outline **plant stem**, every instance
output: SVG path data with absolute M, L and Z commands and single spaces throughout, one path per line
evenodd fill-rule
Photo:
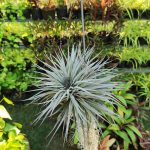
M 84 53 L 86 49 L 85 40 L 85 30 L 84 17 L 84 5 L 83 7 L 84 0 L 81 0 L 81 12 L 82 26 L 82 33 L 83 43 L 83 47 Z
M 82 127 L 80 129 L 79 140 L 80 138 L 80 148 L 84 150 L 98 150 L 99 138 L 99 132 L 97 128 L 97 126 L 94 119 L 92 117 L 89 121 L 89 123 L 85 125 L 86 124 L 82 125 Z

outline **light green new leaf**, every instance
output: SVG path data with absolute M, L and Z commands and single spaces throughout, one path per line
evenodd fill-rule
M 6 118 L 11 120 L 11 118 L 9 114 L 3 105 L 0 105 L 0 117 L 2 118 Z
M 18 128 L 21 129 L 22 128 L 22 124 L 15 122 L 12 123 Z
M 15 141 L 16 133 L 14 130 L 12 130 L 8 132 L 8 136 L 9 140 L 13 141 L 14 139 Z
M 74 144 L 78 144 L 79 140 L 79 136 L 77 132 L 77 130 L 74 134 Z
M 119 99 L 123 105 L 127 106 L 126 100 L 124 99 L 125 98 L 119 95 L 115 95 L 115 97 Z
M 4 130 L 6 132 L 7 132 L 14 130 L 18 135 L 20 132 L 20 130 L 15 126 L 8 123 L 6 123 Z
M 107 126 L 105 124 L 101 123 L 99 123 L 98 127 L 102 129 L 105 129 Z
M 25 136 L 22 134 L 21 134 L 17 135 L 17 137 L 15 139 L 21 142 L 25 139 Z
M 0 146 L 1 150 L 6 150 L 6 146 L 7 144 L 5 140 L 4 139 L 1 143 L 0 141 Z
M 127 124 L 133 122 L 135 119 L 135 117 L 131 116 L 133 117 L 129 117 L 131 118 L 125 120 L 125 124 Z
M 132 130 L 128 128 L 125 128 L 125 129 L 127 132 L 133 143 L 137 142 L 136 141 L 136 137 Z
M 125 115 L 125 119 L 126 119 L 130 118 L 132 114 L 132 110 L 131 109 L 127 109 Z
M 14 105 L 14 103 L 12 101 L 5 97 L 3 97 L 3 99 L 6 103 L 10 105 Z
M 0 131 L 0 141 L 2 138 L 3 134 L 4 133 Z
M 104 138 L 111 133 L 109 130 L 105 130 L 102 134 L 101 138 L 103 139 Z
M 124 131 L 115 131 L 115 133 L 125 141 L 129 143 L 131 143 L 131 142 L 126 132 Z
M 127 125 L 128 127 L 140 137 L 142 138 L 142 136 L 140 132 L 137 128 L 132 125 Z
M 124 150 L 129 150 L 129 145 L 130 143 L 124 140 Z
M 113 124 L 109 125 L 107 129 L 110 130 L 116 131 L 120 130 L 119 126 L 116 124 Z
M 0 119 L 0 130 L 4 128 L 5 126 L 5 122 L 1 117 Z
M 124 98 L 130 100 L 134 100 L 135 99 L 135 95 L 133 94 L 131 94 L 127 93 Z

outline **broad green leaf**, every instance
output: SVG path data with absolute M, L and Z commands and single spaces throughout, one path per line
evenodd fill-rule
M 8 132 L 8 136 L 9 140 L 13 141 L 14 139 L 15 141 L 16 133 L 14 130 L 12 130 Z
M 134 100 L 135 99 L 135 95 L 133 94 L 128 94 L 130 93 L 126 94 L 124 98 L 130 100 Z
M 132 130 L 128 128 L 125 128 L 125 129 L 133 143 L 137 142 L 136 141 L 136 137 Z
M 79 133 L 75 132 L 74 137 L 74 142 L 73 140 L 74 144 L 78 144 L 79 140 L 78 134 Z
M 5 97 L 3 97 L 3 99 L 6 103 L 10 105 L 14 105 L 14 103 L 12 101 Z
M 0 119 L 0 129 L 3 129 L 5 126 L 5 122 L 1 117 Z
M 19 134 L 16 138 L 16 140 L 19 140 L 20 142 L 24 140 L 25 136 L 23 134 Z
M 8 123 L 6 123 L 4 130 L 6 132 L 10 132 L 8 131 L 14 130 L 18 135 L 20 132 L 20 130 L 15 126 Z
M 22 128 L 22 124 L 15 122 L 12 123 L 18 128 L 21 129 Z
M 0 150 L 6 150 L 6 146 L 7 144 L 5 140 L 4 140 L 0 142 Z
M 0 117 L 2 118 L 6 118 L 11 120 L 11 118 L 9 114 L 3 105 L 0 105 Z
M 71 129 L 75 129 L 76 125 L 74 122 L 71 126 Z
M 127 106 L 126 100 L 124 99 L 125 98 L 119 95 L 115 95 L 117 99 L 118 98 L 119 99 L 121 103 L 125 106 Z
M 129 145 L 130 143 L 124 140 L 123 144 L 124 142 L 124 150 L 129 150 Z
M 126 108 L 123 106 L 119 104 L 118 105 L 119 110 L 120 108 L 125 114 L 126 112 Z
M 3 132 L 0 131 L 0 142 L 2 137 L 3 136 Z
M 118 111 L 117 111 L 120 116 L 123 117 L 124 117 L 124 113 L 120 107 L 118 107 Z
M 128 127 L 140 137 L 142 138 L 142 136 L 140 132 L 137 128 L 132 125 L 127 125 Z
M 20 150 L 20 148 L 21 148 L 23 144 L 18 141 L 14 141 L 11 145 L 12 148 L 14 148 L 9 150 Z
M 126 100 L 128 104 L 132 105 L 136 105 L 136 102 L 134 101 Z
M 119 127 L 117 124 L 112 124 L 110 125 L 109 125 L 107 129 L 110 130 L 116 131 L 121 129 Z
M 131 118 L 125 120 L 125 124 L 127 124 L 133 122 L 135 119 L 136 118 L 132 116 Z
M 131 143 L 131 142 L 126 132 L 124 131 L 114 131 L 115 133 L 125 141 L 129 143 Z
M 122 120 L 123 118 L 116 117 L 115 119 L 114 117 L 114 122 L 115 120 L 117 124 L 120 125 L 122 124 Z
M 125 115 L 125 119 L 126 119 L 130 118 L 132 114 L 132 110 L 131 109 L 127 109 Z
M 104 129 L 106 128 L 106 125 L 102 123 L 99 123 L 98 127 L 99 125 L 99 128 Z
M 105 130 L 102 134 L 101 138 L 103 139 L 104 138 L 111 133 L 109 130 Z

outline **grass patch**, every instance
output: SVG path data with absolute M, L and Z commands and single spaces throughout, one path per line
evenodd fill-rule
M 48 133 L 50 132 L 53 127 L 54 123 L 54 121 L 51 121 L 47 120 L 40 126 L 39 124 L 35 125 L 32 124 L 32 123 L 36 117 L 36 114 L 40 111 L 38 107 L 34 105 L 28 105 L 30 106 L 22 105 L 15 105 L 14 107 L 10 106 L 6 106 L 14 121 L 17 122 L 21 123 L 23 125 L 22 132 L 23 133 L 25 133 L 29 141 L 31 150 L 60 150 L 58 149 L 65 150 L 74 150 L 74 149 L 67 146 L 70 144 L 64 144 L 63 141 L 63 136 L 60 130 L 59 132 L 58 132 L 48 147 L 47 147 L 50 137 L 47 138 Z

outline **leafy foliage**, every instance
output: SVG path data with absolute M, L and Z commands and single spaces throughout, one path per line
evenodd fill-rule
M 148 74 L 144 74 L 145 73 L 141 74 L 131 76 L 133 77 L 133 80 L 134 84 L 140 88 L 139 91 L 138 96 L 140 97 L 144 97 L 146 98 L 142 98 L 141 102 L 141 106 L 142 105 L 150 107 L 150 75 Z
M 134 68 L 138 68 L 140 66 L 144 64 L 147 64 L 150 59 L 150 52 L 148 47 L 143 47 L 133 48 L 129 47 L 125 47 L 121 49 L 120 48 L 120 52 L 119 49 L 117 53 L 116 51 L 116 54 L 111 53 L 113 54 L 111 55 L 116 55 L 120 61 L 120 63 L 125 62 L 123 61 L 130 62 L 132 63 Z
M 129 8 L 132 9 L 141 9 L 145 10 L 146 9 L 150 9 L 150 2 L 146 0 L 129 0 L 131 1 L 123 0 L 118 0 L 124 9 L 128 8 L 129 10 Z
M 108 127 L 106 123 L 102 124 L 100 122 L 100 126 L 103 128 L 102 139 L 109 135 L 111 135 L 111 137 L 113 137 L 117 139 L 117 146 L 118 144 L 121 148 L 123 144 L 123 150 L 128 150 L 130 145 L 132 144 L 136 150 L 138 146 L 138 139 L 143 137 L 141 133 L 135 125 L 136 121 L 136 119 L 134 115 L 133 116 L 133 111 L 130 106 L 131 105 L 135 105 L 136 103 L 135 99 L 135 95 L 131 94 L 126 92 L 131 85 L 130 81 L 125 87 L 124 90 L 118 91 L 115 92 L 116 97 L 123 103 L 124 103 L 125 106 L 123 106 L 117 105 L 116 110 L 112 108 L 112 110 L 122 117 L 120 118 L 115 117 L 110 117 L 108 118 L 110 123 Z
M 6 49 L 3 51 L 1 51 L 0 56 L 0 85 L 1 89 L 18 89 L 19 91 L 23 91 L 27 89 L 27 87 L 33 83 L 30 79 L 29 81 L 29 76 L 35 74 L 33 73 L 34 69 L 33 67 L 32 69 L 32 64 L 35 63 L 35 57 L 32 51 L 30 50 L 18 50 Z
M 22 125 L 18 123 L 10 121 L 11 119 L 12 121 L 12 119 L 7 111 L 3 105 L 0 105 L 0 149 L 3 150 L 8 150 L 13 149 L 18 150 L 16 149 L 20 150 L 18 149 L 24 150 L 28 150 L 29 148 L 29 144 L 27 140 L 26 139 L 25 135 L 20 132 L 20 127 L 21 129 Z M 9 104 L 13 104 L 10 100 L 4 97 L 3 100 Z
M 145 42 L 146 40 L 149 45 L 150 43 L 150 38 L 149 34 L 150 36 L 149 31 L 150 25 L 148 20 L 140 20 L 132 21 L 134 20 L 129 20 L 125 22 L 124 21 L 124 26 L 121 32 L 120 33 L 120 39 L 123 39 L 124 41 L 124 45 L 127 46 L 130 44 L 135 47 L 138 47 L 140 45 L 139 42 L 139 38 L 142 37 L 145 39 Z
M 25 38 L 28 42 L 30 47 L 32 45 L 30 45 L 33 41 L 33 35 L 31 33 L 29 28 L 27 28 L 27 23 L 22 23 L 10 22 L 12 23 L 6 22 L 8 23 L 4 23 L 1 25 L 0 32 L 1 30 L 0 35 L 0 47 L 8 47 L 12 48 L 13 47 L 17 48 L 22 45 L 24 44 L 24 40 Z
M 2 0 L 0 6 L 1 11 L 2 13 L 3 19 L 14 21 L 17 19 L 25 20 L 23 19 L 25 19 L 23 15 L 23 12 L 28 5 L 28 4 L 27 0 L 23 0 L 17 1 L 15 4 L 13 0 Z

